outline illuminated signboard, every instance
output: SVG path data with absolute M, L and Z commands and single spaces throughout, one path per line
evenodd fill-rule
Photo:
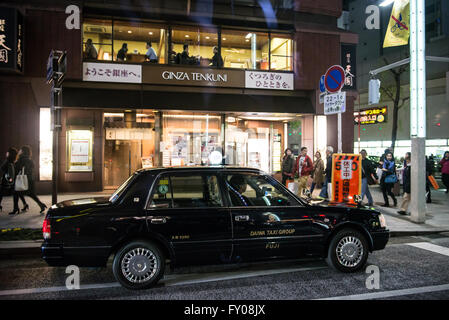
M 23 72 L 23 44 L 24 38 L 23 21 L 23 17 L 19 11 L 13 8 L 0 7 L 0 70 L 6 70 L 18 72 Z
M 358 125 L 360 119 L 360 125 L 374 124 L 383 123 L 387 121 L 387 108 L 388 107 L 384 106 L 382 107 L 365 109 L 358 111 L 354 112 L 354 125 Z

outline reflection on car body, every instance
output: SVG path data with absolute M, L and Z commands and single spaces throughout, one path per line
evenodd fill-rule
M 62 202 L 55 205 L 48 211 L 43 225 L 44 239 L 42 246 L 42 255 L 50 266 L 63 266 L 73 264 L 83 267 L 106 266 L 109 257 L 113 256 L 113 271 L 116 278 L 124 287 L 135 289 L 142 289 L 153 285 L 163 276 L 166 263 L 169 262 L 171 267 L 182 265 L 222 263 L 271 259 L 308 257 L 325 258 L 332 267 L 344 272 L 352 272 L 362 269 L 370 251 L 383 249 L 388 241 L 389 235 L 383 216 L 373 209 L 358 207 L 312 205 L 297 197 L 272 177 L 256 169 L 222 166 L 141 169 L 134 174 L 109 198 L 99 198 Z

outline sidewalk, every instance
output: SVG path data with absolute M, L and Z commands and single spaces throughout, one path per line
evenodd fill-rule
M 393 234 L 411 235 L 449 231 L 449 194 L 445 194 L 445 189 L 441 190 L 432 190 L 432 203 L 427 205 L 427 219 L 424 224 L 418 224 L 411 221 L 410 216 L 404 216 L 397 214 L 398 208 L 385 208 L 380 206 L 383 202 L 383 198 L 379 186 L 369 186 L 375 203 L 375 207 L 384 214 L 387 221 L 387 226 Z M 38 205 L 32 200 L 26 197 L 27 202 L 30 207 L 29 211 L 16 215 L 8 215 L 13 209 L 12 197 L 5 197 L 2 204 L 3 210 L 0 214 L 0 229 L 15 228 L 25 228 L 38 229 L 42 228 L 42 224 L 45 214 L 40 214 Z M 109 190 L 108 191 L 91 193 L 64 193 L 58 195 L 58 202 L 71 199 L 107 196 L 111 195 L 113 191 Z M 38 197 L 49 207 L 51 203 L 51 195 L 43 195 Z M 402 201 L 402 196 L 397 197 L 399 207 Z M 21 209 L 22 205 L 19 200 L 19 206 Z M 367 201 L 365 197 L 364 204 Z M 390 205 L 392 203 L 390 198 Z

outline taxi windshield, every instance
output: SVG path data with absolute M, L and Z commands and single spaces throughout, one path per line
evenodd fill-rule
M 134 175 L 129 176 L 125 182 L 119 187 L 116 190 L 111 196 L 109 199 L 109 201 L 113 203 L 121 196 L 128 185 L 130 185 L 135 178 L 136 176 L 136 174 L 132 174 Z

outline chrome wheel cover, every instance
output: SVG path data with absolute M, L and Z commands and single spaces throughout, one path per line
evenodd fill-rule
M 362 259 L 364 253 L 364 249 L 361 240 L 356 237 L 352 236 L 346 236 L 341 239 L 338 243 L 336 247 L 336 254 L 338 261 L 342 266 L 349 267 L 354 267 L 358 265 Z
M 159 263 L 154 253 L 150 250 L 146 248 L 134 248 L 126 253 L 123 257 L 121 261 L 121 267 L 122 273 L 126 279 L 130 282 L 135 283 L 144 283 L 153 278 L 156 273 L 159 266 Z

